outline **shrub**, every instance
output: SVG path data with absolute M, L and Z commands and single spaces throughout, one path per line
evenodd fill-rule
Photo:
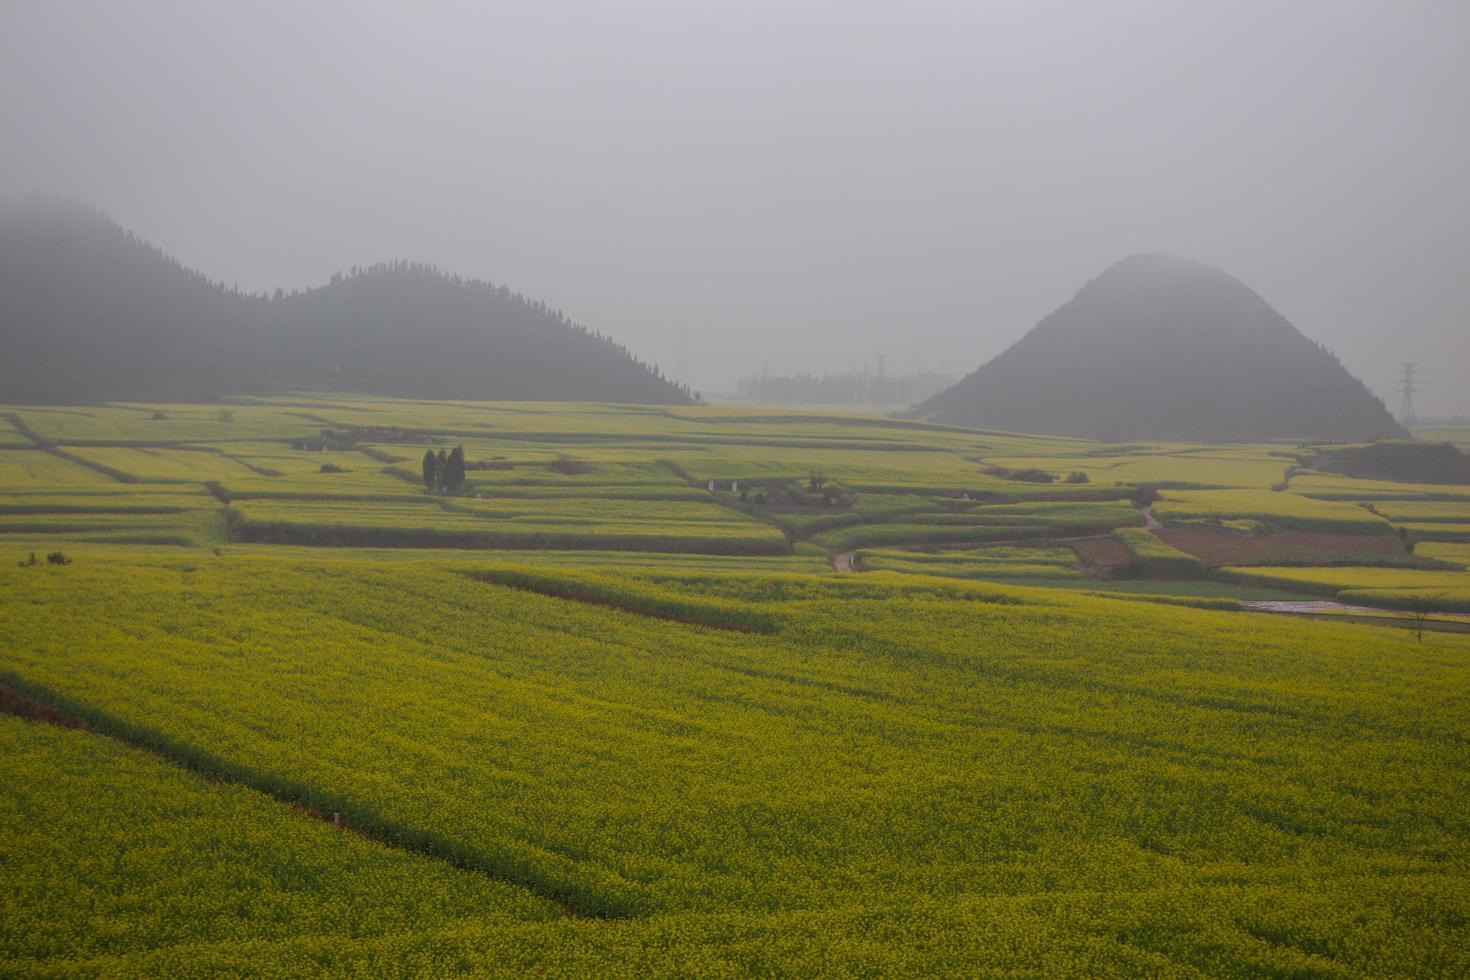
M 1036 483 L 1053 483 L 1056 479 L 1056 474 L 1034 467 L 1016 470 L 999 467 L 992 467 L 987 471 L 992 475 L 1005 479 L 1014 481 Z
M 64 553 L 60 551 L 53 551 L 46 556 L 47 562 L 53 565 L 69 565 L 73 560 Z
M 1147 506 L 1157 502 L 1160 498 L 1160 494 L 1157 488 L 1148 484 L 1140 484 L 1135 490 L 1131 501 L 1137 506 Z

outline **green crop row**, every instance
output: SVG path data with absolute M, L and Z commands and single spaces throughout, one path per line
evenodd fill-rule
M 1457 522 L 1451 523 L 1420 523 L 1416 522 L 1400 525 L 1414 541 L 1470 542 L 1470 524 Z
M 816 544 L 835 550 L 902 545 L 940 544 L 1022 540 L 1046 536 L 1054 530 L 1039 524 L 1029 525 L 981 526 L 977 525 L 943 526 L 923 524 L 880 523 L 846 528 L 817 535 L 812 539 Z
M 686 502 L 662 503 L 655 512 L 635 501 L 565 500 L 535 501 L 439 500 L 425 496 L 399 502 L 253 499 L 234 503 L 233 537 L 240 541 L 375 547 L 589 548 L 640 550 L 705 551 L 720 553 L 779 554 L 789 550 L 781 531 L 708 503 Z
M 1368 534 L 1390 534 L 1393 529 L 1387 521 L 1353 504 L 1312 499 L 1288 492 L 1240 490 L 1206 490 L 1198 491 L 1166 490 L 1152 509 L 1155 516 L 1164 521 L 1213 519 L 1230 520 L 1253 520 L 1277 527 L 1309 531 Z

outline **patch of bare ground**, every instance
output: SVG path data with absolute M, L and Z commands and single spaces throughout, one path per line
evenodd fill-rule
M 1073 540 L 1068 543 L 1081 561 L 1085 574 L 1097 578 L 1110 578 L 1123 569 L 1131 567 L 1134 561 L 1133 556 L 1123 544 L 1110 536 L 1097 537 Z
M 1282 530 L 1258 536 L 1249 536 L 1192 528 L 1165 527 L 1155 533 L 1158 538 L 1174 548 L 1195 556 L 1207 567 L 1234 565 L 1379 565 L 1404 563 L 1410 556 L 1400 541 L 1390 535 L 1363 535 Z

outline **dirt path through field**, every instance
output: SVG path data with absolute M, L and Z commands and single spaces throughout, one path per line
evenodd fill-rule
M 1346 613 L 1387 617 L 1393 616 L 1396 611 L 1387 609 L 1342 603 L 1332 600 L 1246 600 L 1241 603 L 1245 608 L 1255 611 L 1296 614 Z M 1442 621 L 1447 620 L 1470 622 L 1470 614 L 1445 612 L 1435 612 L 1430 614 L 1433 619 Z
M 1284 601 L 1268 600 L 1245 600 L 1240 604 L 1245 608 L 1255 611 L 1295 614 L 1332 613 L 1383 614 L 1384 610 L 1368 607 L 1341 603 L 1329 600 L 1290 600 Z
M 1147 505 L 1138 508 L 1138 512 L 1143 519 L 1145 530 L 1152 532 L 1162 528 L 1164 525 L 1153 516 L 1151 505 Z
M 833 559 L 833 566 L 836 572 L 841 573 L 850 573 L 854 571 L 853 563 L 856 552 L 852 549 L 835 555 Z
M 1285 601 L 1243 600 L 1240 604 L 1246 610 L 1342 622 L 1362 623 L 1412 629 L 1417 628 L 1414 619 L 1386 609 L 1341 603 L 1330 600 L 1291 600 Z M 1457 632 L 1470 632 L 1470 614 L 1448 613 L 1434 613 L 1423 624 L 1424 631 Z

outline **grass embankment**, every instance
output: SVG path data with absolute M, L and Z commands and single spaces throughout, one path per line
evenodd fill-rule
M 1393 528 L 1386 520 L 1352 504 L 1314 499 L 1287 492 L 1244 490 L 1164 490 L 1160 500 L 1153 504 L 1153 513 L 1162 521 L 1256 521 L 1271 527 L 1305 531 L 1358 534 L 1393 534 Z
M 1203 572 L 1203 565 L 1197 557 L 1172 547 L 1155 537 L 1153 533 L 1143 528 L 1120 528 L 1111 532 L 1111 536 L 1125 547 L 1133 559 L 1130 571 L 1143 576 L 1164 577 L 1199 577 Z

